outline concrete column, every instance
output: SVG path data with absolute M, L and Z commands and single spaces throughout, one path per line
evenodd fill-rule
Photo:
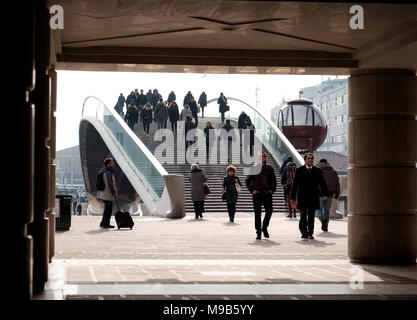
M 349 114 L 350 120 L 348 130 L 348 161 L 349 165 L 348 172 L 348 255 L 352 263 L 407 264 L 416 262 L 416 250 L 417 170 L 416 166 L 417 156 L 417 81 L 415 71 L 387 69 L 389 70 L 365 70 L 355 71 L 349 79 Z
M 15 10 L 2 12 L 6 15 L 10 12 L 20 12 L 21 23 L 19 28 L 14 29 L 12 40 L 6 42 L 12 47 L 19 47 L 24 56 L 13 53 L 9 57 L 3 59 L 13 72 L 7 72 L 7 66 L 4 75 L 6 79 L 6 90 L 8 94 L 4 96 L 3 104 L 14 107 L 3 109 L 3 127 L 7 128 L 6 123 L 12 121 L 11 119 L 19 119 L 19 121 L 13 121 L 13 130 L 6 129 L 2 147 L 10 154 L 12 162 L 3 173 L 1 181 L 2 189 L 7 191 L 3 195 L 3 206 L 2 210 L 5 226 L 2 232 L 2 255 L 3 275 L 1 287 L 5 293 L 6 305 L 10 301 L 19 301 L 32 299 L 33 238 L 27 233 L 27 224 L 33 220 L 33 198 L 34 186 L 33 182 L 34 168 L 33 164 L 34 156 L 34 107 L 33 102 L 30 98 L 30 94 L 35 88 L 35 64 L 34 47 L 35 43 L 34 28 L 35 23 L 34 0 L 25 2 L 25 9 L 19 11 L 20 3 L 9 3 Z
M 56 158 L 56 118 L 54 114 L 56 110 L 57 86 L 57 73 L 53 67 L 49 70 L 49 74 L 51 78 L 51 108 L 50 119 L 51 123 L 50 130 L 49 149 L 50 147 L 50 159 L 49 164 L 50 172 L 49 195 L 49 209 L 46 213 L 49 221 L 49 262 L 52 262 L 52 258 L 55 254 L 55 214 L 54 210 L 55 206 L 56 182 L 56 166 L 54 162 Z
M 36 1 L 35 6 L 35 12 L 36 22 L 35 26 L 36 82 L 32 97 L 35 104 L 35 138 L 34 165 L 35 169 L 34 173 L 34 221 L 28 226 L 28 230 L 33 239 L 33 293 L 36 294 L 44 291 L 44 285 L 48 278 L 49 250 L 49 223 L 46 213 L 49 208 L 50 158 L 50 149 L 48 143 L 50 135 L 50 100 L 51 84 L 48 72 L 50 65 L 50 59 L 49 12 L 46 6 L 46 1 Z

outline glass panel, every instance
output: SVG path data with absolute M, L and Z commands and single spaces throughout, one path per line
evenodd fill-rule
M 308 111 L 309 111 L 310 107 L 306 105 L 291 105 L 293 106 L 294 116 L 294 125 L 301 125 L 303 126 L 308 125 L 312 125 L 312 118 Z
M 148 191 L 152 193 L 153 197 L 156 201 L 159 201 L 165 186 L 164 180 L 162 174 L 149 158 L 148 150 L 142 150 L 138 143 L 134 138 L 135 136 L 130 129 L 118 114 L 108 107 L 98 99 L 94 97 L 88 97 L 84 103 L 83 112 L 82 116 L 93 116 L 101 121 L 109 131 L 117 142 L 121 150 L 131 162 L 136 170 L 142 181 L 147 187 Z

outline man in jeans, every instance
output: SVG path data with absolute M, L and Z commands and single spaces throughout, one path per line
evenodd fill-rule
M 339 197 L 340 191 L 340 185 L 338 176 L 337 172 L 333 169 L 326 159 L 321 159 L 317 165 L 317 167 L 321 169 L 323 173 L 324 179 L 326 181 L 327 189 L 327 194 L 324 194 L 324 192 L 321 192 L 320 197 L 320 210 L 317 211 L 320 213 L 318 217 L 322 223 L 321 229 L 326 232 L 328 231 L 328 226 L 329 220 L 330 210 L 332 203 L 332 196 L 336 199 Z M 328 196 L 325 201 L 324 196 Z
M 114 226 L 110 224 L 111 214 L 112 216 L 113 202 L 117 196 L 117 191 L 116 184 L 114 176 L 114 164 L 112 158 L 107 158 L 104 162 L 104 167 L 99 171 L 99 175 L 103 171 L 103 179 L 105 186 L 103 191 L 98 190 L 97 194 L 97 198 L 103 200 L 104 204 L 104 209 L 102 219 L 100 226 L 102 228 L 114 228 Z
M 258 164 L 254 165 L 250 170 L 250 175 L 245 179 L 246 186 L 252 195 L 255 217 L 255 227 L 257 236 L 256 239 L 261 239 L 262 231 L 266 238 L 269 238 L 269 234 L 267 229 L 273 212 L 272 196 L 276 189 L 276 178 L 274 170 L 272 167 L 266 164 L 266 155 L 263 151 L 258 154 Z M 265 216 L 263 222 L 261 221 L 262 205 L 265 210 Z

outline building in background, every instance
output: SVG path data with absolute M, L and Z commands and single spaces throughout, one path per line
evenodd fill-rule
M 322 110 L 326 117 L 328 128 L 326 140 L 324 142 L 317 151 L 333 151 L 347 156 L 347 138 L 348 114 L 348 79 L 331 79 L 320 82 L 322 83 L 318 85 L 302 88 L 300 91 L 302 97 L 311 100 Z
M 78 145 L 73 147 L 67 148 L 56 152 L 56 194 L 71 194 L 80 197 L 84 197 L 85 193 L 85 188 L 81 165 L 79 147 Z

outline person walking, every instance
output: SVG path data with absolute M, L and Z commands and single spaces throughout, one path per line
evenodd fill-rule
M 238 194 L 241 190 L 242 185 L 240 181 L 239 177 L 236 176 L 236 169 L 233 165 L 229 165 L 226 169 L 226 176 L 224 177 L 222 185 L 223 189 L 223 194 L 225 194 L 225 199 L 227 204 L 227 208 L 229 217 L 229 221 L 233 223 L 234 221 L 236 209 L 236 205 L 238 198 Z
M 257 157 L 258 163 L 251 167 L 249 174 L 245 181 L 247 189 L 249 190 L 252 196 L 255 218 L 255 228 L 257 236 L 256 239 L 261 239 L 262 232 L 266 238 L 269 238 L 268 228 L 273 211 L 273 205 L 272 196 L 276 189 L 276 176 L 273 168 L 266 163 L 266 156 L 265 152 L 260 152 Z M 265 214 L 263 221 L 261 223 L 262 206 L 264 206 Z
M 188 114 L 186 117 L 186 121 L 184 125 L 185 129 L 185 151 L 187 151 L 188 147 L 194 142 L 190 140 L 187 140 L 187 134 L 190 130 L 195 129 L 195 126 L 193 122 L 192 123 L 192 119 Z
M 74 197 L 73 206 L 73 214 L 76 215 L 77 201 L 76 197 L 75 199 Z
M 332 203 L 332 198 L 338 199 L 340 192 L 340 185 L 339 178 L 337 173 L 327 161 L 326 159 L 321 159 L 316 166 L 322 170 L 324 179 L 326 183 L 327 189 L 327 194 L 321 190 L 320 195 L 320 211 L 319 218 L 322 224 L 321 229 L 326 232 L 328 231 L 329 218 L 330 214 L 330 210 Z M 324 196 L 328 196 L 325 201 Z
M 127 120 L 128 125 L 133 132 L 134 130 L 134 126 L 138 121 L 138 110 L 136 106 L 132 104 L 130 104 L 126 112 L 125 119 L 126 122 Z
M 176 101 L 176 96 L 174 92 L 175 91 L 171 91 L 169 95 L 168 94 L 168 98 L 167 100 L 169 106 L 173 101 Z
M 255 127 L 252 123 L 249 117 L 247 117 L 246 119 L 245 117 L 243 129 L 249 130 L 249 146 L 250 156 L 253 156 L 254 147 L 255 137 Z
M 131 91 L 129 95 L 127 97 L 125 103 L 126 101 L 126 107 L 128 108 L 130 104 L 135 105 L 136 103 L 136 96 L 134 91 Z
M 158 103 L 157 104 L 154 108 L 154 117 L 158 125 L 158 129 L 166 128 L 166 123 L 168 116 L 168 111 L 164 103 L 162 98 L 160 98 Z
M 154 89 L 151 97 L 151 101 L 150 102 L 153 108 L 155 107 L 162 98 L 161 93 L 160 95 L 157 89 Z
M 179 118 L 181 131 L 185 126 L 185 124 L 187 116 L 190 116 L 188 117 L 192 118 L 192 114 L 190 110 L 188 105 L 185 105 L 182 111 L 181 112 Z
M 138 106 L 138 110 L 140 110 L 141 111 L 146 103 L 147 101 L 148 103 L 146 95 L 142 92 L 144 92 L 142 88 L 140 91 L 140 93 L 137 98 Z
M 327 186 L 323 176 L 323 173 L 321 169 L 313 165 L 314 160 L 314 156 L 311 152 L 304 155 L 305 165 L 297 168 L 290 196 L 290 201 L 293 208 L 298 208 L 300 212 L 299 230 L 301 231 L 301 240 L 313 239 L 314 229 L 315 210 L 320 208 L 319 197 L 321 192 L 327 194 Z M 327 195 L 322 199 L 327 200 Z
M 207 105 L 207 97 L 205 92 L 203 91 L 200 96 L 198 100 L 198 105 L 200 106 L 202 114 L 202 118 L 204 118 L 204 109 Z
M 123 114 L 123 109 L 125 101 L 126 101 L 124 96 L 123 93 L 120 93 L 119 98 L 118 96 L 118 100 L 114 108 L 118 114 Z
M 102 228 L 113 228 L 115 227 L 109 223 L 111 218 L 113 207 L 113 201 L 115 201 L 117 197 L 117 188 L 114 176 L 114 164 L 112 158 L 106 158 L 104 162 L 104 166 L 99 172 L 99 176 L 102 172 L 103 181 L 105 186 L 103 190 L 97 190 L 97 199 L 104 201 L 104 209 L 100 226 Z
M 77 210 L 79 217 L 81 215 L 82 211 L 82 206 L 81 201 L 77 206 Z
M 197 104 L 193 96 L 191 96 L 190 99 L 189 104 L 190 110 L 195 121 L 194 121 L 196 128 L 198 125 L 198 109 Z
M 295 176 L 296 166 L 293 162 L 288 162 L 281 178 L 281 184 L 283 185 L 285 202 L 288 208 L 289 213 L 288 213 L 287 217 L 292 219 L 292 217 L 296 218 L 296 208 L 293 208 L 290 201 L 290 196 L 291 190 Z
M 198 164 L 193 163 L 191 166 L 190 178 L 191 190 L 191 197 L 194 205 L 195 219 L 203 218 L 202 212 L 203 213 L 205 212 L 204 208 L 205 194 L 204 186 L 208 179 L 207 178 L 203 170 L 199 168 Z
M 231 160 L 231 153 L 233 140 L 236 140 L 236 138 L 233 126 L 231 124 L 229 118 L 228 120 L 227 118 L 226 123 L 223 127 L 224 130 L 226 130 L 227 136 L 227 141 L 225 137 L 222 137 L 223 143 L 227 143 L 226 149 L 227 153 L 227 161 L 230 162 Z M 223 134 L 224 135 L 225 135 L 224 131 Z
M 209 120 L 206 124 L 206 127 L 204 128 L 204 132 L 206 140 L 206 157 L 208 158 L 212 147 L 215 141 L 215 135 L 214 131 L 210 131 L 210 130 L 214 130 L 214 127 L 213 127 L 211 122 Z
M 144 131 L 147 137 L 148 135 L 149 137 L 149 133 L 150 125 L 151 123 L 153 118 L 153 114 L 150 102 L 147 102 L 144 107 L 144 108 L 141 112 L 141 118 L 143 123 Z
M 223 92 L 221 92 L 217 102 L 219 105 L 219 111 L 221 114 L 221 122 L 224 123 L 224 121 L 225 115 L 224 117 L 225 112 L 229 111 L 229 109 L 227 103 L 227 99 L 224 95 Z
M 148 89 L 150 90 L 146 93 L 145 97 L 146 95 L 147 102 L 151 103 L 152 99 L 152 96 L 153 94 L 151 89 Z
M 172 131 L 176 133 L 177 131 L 177 123 L 179 119 L 179 109 L 177 104 L 176 101 L 172 101 L 169 106 L 168 109 L 169 121 L 170 119 Z
M 183 105 L 185 108 L 185 105 L 189 105 L 189 103 L 191 99 L 192 95 L 191 91 L 188 91 L 184 98 Z

